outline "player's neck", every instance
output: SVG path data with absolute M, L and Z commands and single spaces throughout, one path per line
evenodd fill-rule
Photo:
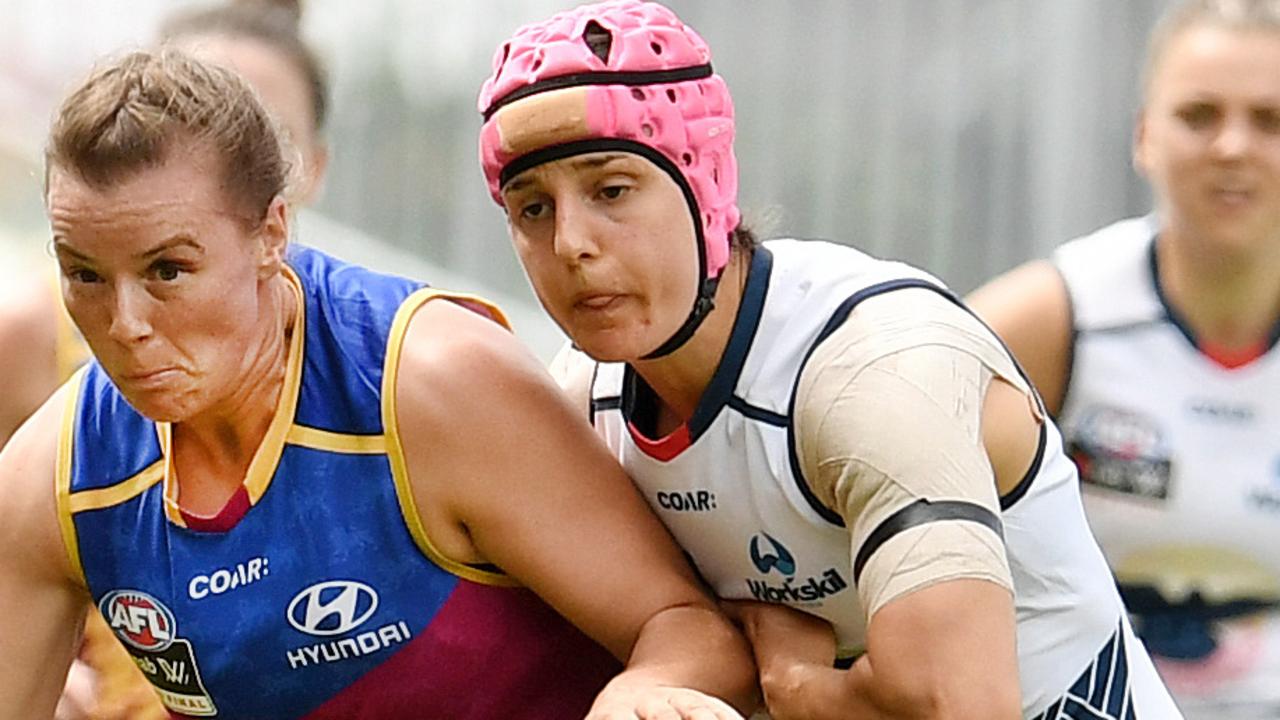
M 240 373 L 241 383 L 225 398 L 207 411 L 172 426 L 172 468 L 179 485 L 179 503 L 184 509 L 200 514 L 215 513 L 240 486 L 274 418 L 285 384 L 289 349 L 297 300 L 288 286 L 281 282 L 281 288 L 272 294 L 271 302 L 279 312 L 268 313 L 267 318 L 275 318 L 272 327 L 264 328 L 260 343 L 247 354 L 251 359 Z
M 1261 257 L 1233 256 L 1191 243 L 1162 241 L 1156 247 L 1160 285 L 1166 298 L 1200 342 L 1226 348 L 1242 348 L 1258 344 L 1270 336 L 1280 318 L 1280 252 L 1264 252 Z
M 715 298 L 715 309 L 707 315 L 695 334 L 679 349 L 667 356 L 653 360 L 632 362 L 632 366 L 659 397 L 666 412 L 660 412 L 659 429 L 664 434 L 691 417 L 719 365 L 733 328 L 740 304 L 750 257 L 735 253 L 722 274 Z

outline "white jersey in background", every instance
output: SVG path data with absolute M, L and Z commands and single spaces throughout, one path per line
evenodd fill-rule
M 1080 465 L 1088 519 L 1117 576 L 1138 629 L 1171 690 L 1189 717 L 1232 720 L 1280 718 L 1280 447 L 1280 352 L 1264 347 L 1260 356 L 1232 369 L 1197 347 L 1193 335 L 1164 301 L 1157 279 L 1154 220 L 1142 218 L 1123 221 L 1060 247 L 1052 258 L 1068 286 L 1074 317 L 1074 351 L 1060 423 L 1070 456 Z
M 856 546 L 841 517 L 817 500 L 801 473 L 793 442 L 794 397 L 806 361 L 815 347 L 853 312 L 878 312 L 866 300 L 892 293 L 898 301 L 951 305 L 955 298 L 934 279 L 907 265 L 877 260 L 852 249 L 826 242 L 769 241 L 755 251 L 738 316 L 724 355 L 690 422 L 673 436 L 654 444 L 629 427 L 638 378 L 625 364 L 600 364 L 590 373 L 593 422 L 706 579 L 720 597 L 783 603 L 823 617 L 834 625 L 841 656 L 849 660 L 864 650 L 867 612 L 858 592 L 859 575 L 868 557 L 895 532 L 898 512 Z M 999 501 L 999 516 L 980 506 L 942 502 L 931 505 L 959 508 L 949 519 L 982 523 L 1002 534 L 1014 591 L 1023 710 L 1025 718 L 1134 718 L 1160 720 L 1179 717 L 1139 642 L 1133 637 L 1105 562 L 1085 524 L 1074 469 L 1062 452 L 1058 431 L 1047 420 L 1042 426 L 1038 460 L 1017 488 Z M 953 308 L 1021 386 L 1027 386 L 997 339 L 959 307 Z M 905 453 L 929 446 L 930 436 L 901 437 Z

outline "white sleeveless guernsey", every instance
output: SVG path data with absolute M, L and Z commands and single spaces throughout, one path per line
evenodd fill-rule
M 1074 351 L 1061 422 L 1070 455 L 1080 464 L 1088 518 L 1120 582 L 1137 626 L 1167 683 L 1190 718 L 1280 718 L 1280 456 L 1280 354 L 1273 349 L 1238 369 L 1227 369 L 1197 349 L 1193 335 L 1164 301 L 1157 279 L 1154 219 L 1140 218 L 1120 222 L 1058 248 L 1053 258 L 1069 289 L 1074 317 Z
M 819 503 L 802 479 L 790 435 L 793 396 L 802 368 L 812 349 L 863 299 L 902 288 L 924 287 L 955 299 L 937 280 L 907 265 L 877 260 L 855 250 L 830 243 L 777 240 L 756 249 L 738 315 L 723 358 L 687 427 L 689 445 L 659 458 L 627 426 L 637 379 L 624 363 L 597 365 L 591 393 L 593 422 L 705 578 L 721 597 L 784 603 L 823 617 L 835 627 L 842 658 L 861 654 L 865 640 L 865 614 L 855 590 L 858 560 L 874 547 L 851 551 L 851 536 L 838 515 Z M 1038 461 L 1015 491 L 1001 500 L 1001 518 L 975 505 L 1004 536 L 1015 589 L 1018 651 L 1024 718 L 1137 718 L 1159 720 L 1179 717 L 1139 642 L 1131 634 L 1110 575 L 1084 521 L 1074 469 L 1062 452 L 1058 432 L 1046 421 Z M 903 443 L 929 442 L 925 437 L 903 437 Z

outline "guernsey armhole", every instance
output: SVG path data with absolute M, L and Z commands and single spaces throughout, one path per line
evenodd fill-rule
M 487 585 L 504 586 L 519 586 L 517 582 L 492 565 L 468 564 L 448 558 L 431 541 L 413 495 L 397 419 L 395 392 L 400 358 L 408 325 L 415 313 L 431 300 L 443 299 L 455 302 L 474 311 L 479 307 L 485 310 L 489 317 L 505 327 L 510 328 L 504 315 L 497 307 L 477 296 L 451 293 L 424 287 L 410 295 L 398 308 L 389 332 L 381 390 L 382 405 L 381 409 L 387 454 L 401 515 L 415 544 L 422 554 L 442 569 L 465 580 Z

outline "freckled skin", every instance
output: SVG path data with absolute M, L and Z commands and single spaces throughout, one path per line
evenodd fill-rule
M 265 383 L 255 369 L 268 370 L 284 350 L 279 318 L 269 300 L 284 278 L 264 271 L 265 252 L 258 232 L 231 210 L 216 182 L 220 174 L 208 153 L 194 163 L 173 163 L 140 173 L 108 188 L 93 188 L 73 174 L 56 168 L 50 175 L 48 203 L 65 305 L 98 360 L 132 405 L 155 420 L 180 422 L 211 414 L 237 415 L 229 409 L 243 404 L 279 373 L 267 371 Z

